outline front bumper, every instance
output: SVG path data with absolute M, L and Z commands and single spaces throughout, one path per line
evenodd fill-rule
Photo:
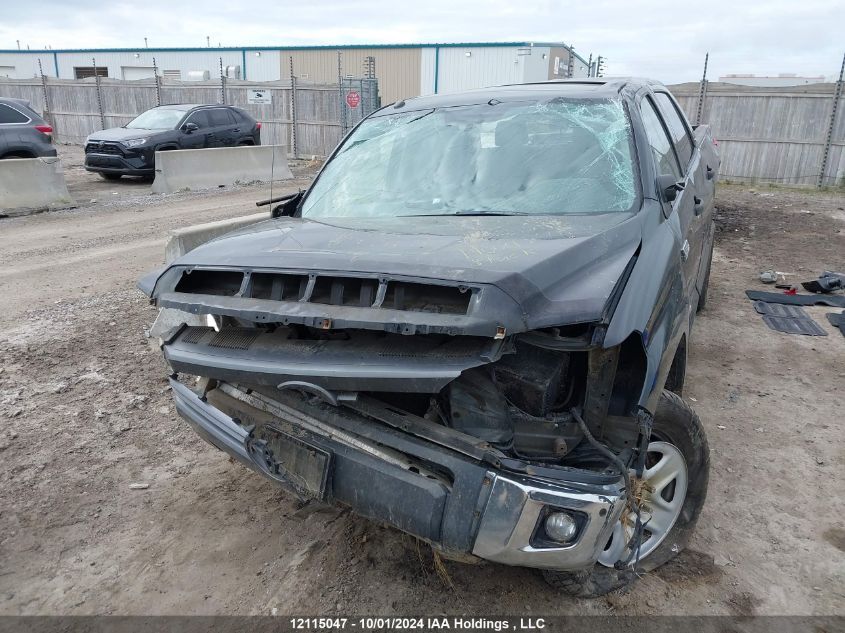
M 95 172 L 133 176 L 154 176 L 154 162 L 149 159 L 145 153 L 133 152 L 126 155 L 108 153 L 86 152 L 85 157 L 85 170 Z
M 330 428 L 331 420 L 321 420 L 283 406 L 274 412 L 297 436 L 332 455 L 331 471 L 326 487 L 325 501 L 350 506 L 356 513 L 387 524 L 428 541 L 446 553 L 475 556 L 503 564 L 560 570 L 579 569 L 592 565 L 607 542 L 625 503 L 622 481 L 607 485 L 557 481 L 497 470 L 410 435 L 364 418 L 351 419 L 355 434 L 341 428 Z M 174 379 L 170 380 L 178 412 L 204 439 L 252 469 L 281 484 L 287 484 L 268 470 L 253 448 L 253 430 L 267 414 L 242 405 L 230 415 Z M 537 537 L 546 512 L 565 509 L 582 518 L 579 533 L 571 543 L 557 546 Z M 430 472 L 418 464 L 434 465 Z

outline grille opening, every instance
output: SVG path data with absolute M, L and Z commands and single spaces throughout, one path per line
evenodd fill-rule
M 235 296 L 240 289 L 244 273 L 235 271 L 195 270 L 191 271 L 185 270 L 175 288 L 176 292 L 225 296 Z
M 253 273 L 251 277 L 252 287 L 250 297 L 257 299 L 263 299 L 279 301 L 298 301 L 303 297 L 308 283 L 308 276 L 302 275 L 293 275 L 266 273 Z
M 472 293 L 468 290 L 462 291 L 456 287 L 442 286 L 400 282 L 389 282 L 383 304 L 384 308 L 409 311 L 457 314 L 466 314 Z
M 310 301 L 317 303 L 347 306 L 370 307 L 374 302 L 378 285 L 376 280 L 350 278 L 322 277 L 317 277 Z

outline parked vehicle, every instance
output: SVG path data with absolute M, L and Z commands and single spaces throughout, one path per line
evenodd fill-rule
M 712 220 L 718 157 L 707 125 L 692 128 L 663 84 L 646 80 L 607 79 L 517 85 L 400 101 L 368 116 L 335 150 L 310 188 L 274 208 L 273 218 L 206 243 L 138 282 L 159 307 L 162 350 L 174 373 L 170 381 L 179 414 L 206 440 L 253 469 L 306 498 L 339 504 L 424 540 L 448 556 L 539 568 L 551 584 L 578 596 L 597 596 L 622 586 L 675 556 L 688 542 L 705 499 L 710 462 L 702 423 L 682 396 L 692 320 L 706 303 L 714 229 Z M 166 319 L 178 327 L 161 330 Z
M 54 157 L 58 155 L 52 143 L 52 128 L 31 106 L 29 102 L 20 99 L 6 98 L 0 98 L 0 159 L 21 158 Z
M 124 175 L 153 177 L 156 151 L 221 147 L 230 147 L 242 145 L 260 145 L 260 124 L 247 113 L 239 108 L 223 105 L 191 105 L 182 104 L 160 106 L 146 111 L 123 127 L 109 129 L 93 133 L 85 141 L 85 169 L 99 174 L 106 179 L 115 180 Z

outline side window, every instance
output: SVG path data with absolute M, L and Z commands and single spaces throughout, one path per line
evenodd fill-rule
M 686 167 L 691 159 L 693 144 L 687 127 L 681 118 L 676 105 L 667 93 L 657 92 L 656 94 L 657 102 L 675 145 L 678 156 L 682 166 Z
M 657 168 L 659 174 L 671 174 L 680 180 L 681 176 L 681 171 L 670 140 L 658 114 L 650 98 L 644 98 L 640 105 L 643 121 Z
M 191 114 L 186 121 L 187 122 L 195 123 L 200 129 L 209 127 L 209 124 L 207 115 L 207 111 L 203 110 L 199 110 Z
M 214 108 L 207 111 L 211 127 L 226 126 L 233 124 L 234 120 L 227 109 L 219 108 Z
M 14 124 L 27 123 L 31 119 L 17 110 L 4 104 L 0 104 L 0 124 Z

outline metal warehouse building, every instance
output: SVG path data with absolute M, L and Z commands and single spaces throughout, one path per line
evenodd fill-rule
M 280 47 L 164 48 L 77 50 L 0 50 L 0 77 L 30 78 L 39 76 L 39 59 L 44 76 L 69 79 L 89 77 L 95 74 L 120 79 L 133 80 L 152 77 L 156 67 L 162 77 L 185 80 L 219 77 L 222 64 L 224 75 L 258 82 L 288 79 L 292 72 L 300 81 L 337 84 L 339 77 L 370 76 L 373 64 L 383 103 L 403 98 L 511 83 L 519 83 L 569 77 L 584 77 L 588 75 L 588 62 L 562 43 L 536 42 L 473 43 Z

